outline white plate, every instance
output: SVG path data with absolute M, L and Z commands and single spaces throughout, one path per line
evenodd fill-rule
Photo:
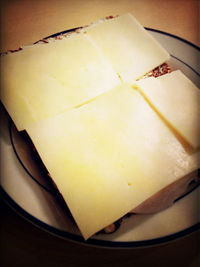
M 0 190 L 1 194 L 16 211 L 30 221 L 44 230 L 63 238 L 91 245 L 107 247 L 139 247 L 153 245 L 167 242 L 195 231 L 198 227 L 198 207 L 200 206 L 198 202 L 199 187 L 194 190 L 179 200 L 171 207 L 161 212 L 151 215 L 134 215 L 124 220 L 120 228 L 115 233 L 107 235 L 103 234 L 97 235 L 85 242 L 76 226 L 60 201 L 56 195 L 54 190 L 50 183 L 47 183 L 46 175 L 40 167 L 37 160 L 32 157 L 32 151 L 30 147 L 18 133 L 2 106 L 1 107 L 1 127 L 2 129 L 0 137 L 1 150 L 1 183 Z M 146 28 L 168 51 L 171 54 L 170 65 L 173 69 L 181 69 L 198 87 L 200 82 L 198 71 L 200 69 L 198 65 L 199 48 L 185 40 L 170 34 L 152 29 Z

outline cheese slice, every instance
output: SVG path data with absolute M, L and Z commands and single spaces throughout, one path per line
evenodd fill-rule
M 144 29 L 129 13 L 119 17 L 107 20 L 103 20 L 84 28 L 78 33 L 74 33 L 62 40 L 52 41 L 46 44 L 38 44 L 33 46 L 25 47 L 20 51 L 2 56 L 1 61 L 1 100 L 19 130 L 26 129 L 28 125 L 43 119 L 56 115 L 72 108 L 83 104 L 103 93 L 118 85 L 122 80 L 132 82 L 168 59 L 169 55 Z
M 131 83 L 136 79 L 137 79 L 161 64 L 168 60 L 170 56 L 167 52 L 142 26 L 131 14 L 127 14 L 95 24 L 92 25 L 88 28 L 82 30 L 89 35 L 92 41 L 96 43 L 102 50 L 104 54 L 109 60 L 112 63 L 113 67 L 123 81 Z
M 146 102 L 137 90 L 133 90 L 130 86 L 124 84 L 113 89 L 85 105 L 29 126 L 27 131 L 50 174 L 67 204 L 85 239 L 118 219 L 163 188 L 193 171 L 197 169 L 198 161 L 197 154 L 189 155 L 162 121 Z
M 140 91 L 154 108 L 174 131 L 178 133 L 189 145 L 196 149 L 200 146 L 200 125 L 199 121 L 200 115 L 200 90 L 179 70 L 170 73 L 157 78 L 153 78 L 143 79 L 137 82 L 136 85 Z
M 37 121 L 57 114 L 88 101 L 93 98 L 119 84 L 120 80 L 112 68 L 111 64 L 107 61 L 98 48 L 82 33 L 75 33 L 70 36 L 61 40 L 53 41 L 46 44 L 39 44 L 25 48 L 18 52 L 2 56 L 1 63 L 1 75 L 2 79 L 1 84 L 1 100 L 17 126 L 18 130 L 26 129 L 27 125 Z

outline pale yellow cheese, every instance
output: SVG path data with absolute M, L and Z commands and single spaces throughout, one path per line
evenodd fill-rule
M 123 81 L 132 83 L 136 79 L 137 79 L 161 64 L 169 59 L 169 55 L 165 49 L 153 38 L 131 14 L 126 14 L 121 16 L 95 24 L 83 30 L 85 32 L 90 36 L 91 40 L 99 46 L 102 50 L 104 54 L 109 60 L 112 64 L 114 69 L 120 76 Z
M 52 41 L 47 44 L 39 44 L 24 48 L 20 51 L 6 55 L 1 58 L 1 100 L 12 118 L 19 131 L 20 130 L 26 129 L 29 124 L 36 122 L 42 119 L 50 117 L 85 103 L 116 86 L 123 80 L 131 82 L 162 63 L 168 59 L 169 55 L 144 29 L 130 14 L 127 14 L 116 18 L 108 20 L 104 20 L 85 28 L 79 33 L 74 33 L 62 40 Z
M 27 129 L 29 134 L 50 174 L 66 202 L 85 239 L 89 237 L 106 226 L 112 223 L 121 217 L 158 191 L 187 174 L 197 169 L 198 161 L 197 154 L 189 155 L 168 128 L 138 92 L 127 85 L 121 85 L 100 96 L 90 103 L 32 125 Z
M 18 130 L 23 130 L 31 123 L 35 122 L 44 118 L 53 116 L 89 100 L 119 84 L 120 80 L 110 64 L 104 57 L 98 48 L 88 39 L 86 35 L 80 33 L 78 34 L 74 33 L 69 37 L 62 40 L 54 41 L 47 44 L 39 44 L 25 48 L 21 51 L 3 56 L 1 59 L 1 100 L 17 126 Z
M 143 79 L 139 81 L 135 84 L 140 91 L 154 108 L 173 129 L 188 143 L 195 149 L 200 146 L 200 90 L 179 70 L 170 73 L 156 78 L 151 78 Z

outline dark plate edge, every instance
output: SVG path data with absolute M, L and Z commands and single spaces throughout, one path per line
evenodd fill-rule
M 142 248 L 146 247 L 159 245 L 173 241 L 177 239 L 182 238 L 200 229 L 200 223 L 196 223 L 196 224 L 190 227 L 173 234 L 167 236 L 154 239 L 145 240 L 139 241 L 128 242 L 110 241 L 94 239 L 89 239 L 85 241 L 82 236 L 76 235 L 56 228 L 47 224 L 33 216 L 17 204 L 6 192 L 0 184 L 0 195 L 11 208 L 18 213 L 22 217 L 41 229 L 46 231 L 58 237 L 72 241 L 76 243 L 91 246 L 106 248 L 117 248 L 121 249 L 128 248 Z

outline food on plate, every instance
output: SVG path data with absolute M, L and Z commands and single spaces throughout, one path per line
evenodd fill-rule
M 112 232 L 115 228 L 114 223 L 130 213 L 147 213 L 156 212 L 171 205 L 175 199 L 185 192 L 188 186 L 193 180 L 197 180 L 197 170 L 199 166 L 199 151 L 197 151 L 196 130 L 196 121 L 199 104 L 193 96 L 199 90 L 179 71 L 172 71 L 167 62 L 170 56 L 129 13 L 121 16 L 104 19 L 66 35 L 57 40 L 51 38 L 45 41 L 2 56 L 2 91 L 1 100 L 19 130 L 26 130 L 58 190 L 69 208 L 84 238 L 87 239 L 104 228 L 106 232 Z M 179 116 L 179 111 L 176 106 L 170 109 L 169 103 L 179 98 L 184 100 L 188 106 L 184 111 L 183 117 Z M 189 134 L 185 134 L 188 130 L 181 122 L 182 118 L 189 120 L 191 118 Z M 159 97 L 163 89 L 165 98 Z M 192 149 L 188 149 L 188 142 Z M 181 102 L 180 107 L 185 107 Z

